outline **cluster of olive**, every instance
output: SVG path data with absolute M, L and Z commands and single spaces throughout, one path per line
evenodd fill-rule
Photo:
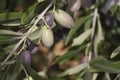
M 56 25 L 55 21 L 60 25 L 63 27 L 67 28 L 71 29 L 70 28 L 74 27 L 74 20 L 71 16 L 70 14 L 69 14 L 65 11 L 61 9 L 57 9 L 53 11 L 48 11 L 45 15 L 44 13 L 43 19 L 40 20 L 37 25 L 41 26 L 40 27 L 40 31 L 39 35 L 40 33 L 40 37 L 39 39 L 45 47 L 49 48 L 53 46 L 52 45 L 54 44 L 54 37 L 53 30 L 52 30 Z M 31 53 L 33 54 L 37 52 L 38 51 L 37 46 L 34 46 L 34 47 L 28 50 L 26 50 L 21 53 L 21 57 L 22 61 L 26 63 L 31 64 Z M 82 0 L 68 0 L 68 7 L 71 12 L 75 12 L 79 10 L 80 9 L 81 1 Z M 29 45 L 27 46 L 30 47 Z M 34 32 L 33 30 L 32 32 Z M 28 43 L 30 44 L 32 43 Z

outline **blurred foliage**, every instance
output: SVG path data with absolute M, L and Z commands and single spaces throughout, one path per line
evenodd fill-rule
M 76 0 L 18 0 L 0 0 L 0 80 L 120 80 L 120 22 L 120 0 L 79 0 L 80 2 L 75 3 Z M 61 13 L 55 13 L 59 15 L 57 21 L 53 14 L 59 10 L 57 9 L 62 9 Z M 73 23 L 67 19 L 73 19 L 74 23 Z M 46 27 L 43 32 L 42 28 L 43 25 Z M 54 42 L 51 46 L 51 40 Z M 43 43 L 44 40 L 47 43 Z M 66 25 L 71 25 L 69 26 L 63 26 Z M 60 18 L 62 20 L 59 20 L 59 16 Z M 70 26 L 73 25 L 72 28 Z M 49 38 L 49 40 L 45 40 Z

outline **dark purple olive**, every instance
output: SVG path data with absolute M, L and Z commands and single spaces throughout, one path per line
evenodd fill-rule
M 29 41 L 27 41 L 27 47 L 31 54 L 34 54 L 38 52 L 38 46 Z
M 27 64 L 31 65 L 31 58 L 30 51 L 26 50 L 27 51 L 23 51 L 20 56 L 22 62 L 26 63 Z
M 81 6 L 84 8 L 89 8 L 92 4 L 92 0 L 81 0 Z
M 33 54 L 37 53 L 39 49 L 37 48 L 39 47 L 35 47 L 31 50 L 31 54 Z
M 44 18 L 46 22 L 49 27 L 54 27 L 52 26 L 56 23 L 54 23 L 54 18 L 53 14 L 49 13 L 46 13 L 44 16 Z M 43 22 L 42 21 L 41 19 L 37 24 L 37 26 L 41 26 Z
M 54 21 L 54 17 L 53 14 L 49 13 L 46 13 L 44 16 L 45 20 L 47 24 L 47 25 L 51 27 L 52 26 Z

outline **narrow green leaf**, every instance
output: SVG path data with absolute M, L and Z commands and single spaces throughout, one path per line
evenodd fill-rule
M 62 73 L 57 76 L 63 77 L 63 76 L 75 74 L 81 71 L 87 67 L 89 65 L 86 63 L 82 64 L 81 64 L 68 69 Z
M 20 12 L 12 12 L 10 13 L 1 13 L 0 16 L 0 22 L 3 21 L 9 20 L 13 20 L 20 19 L 22 15 L 22 13 Z
M 27 9 L 23 14 L 21 19 L 21 23 L 24 24 L 26 24 L 30 22 L 35 15 L 34 13 L 35 9 L 38 4 L 39 3 L 35 3 Z
M 21 24 L 20 20 L 17 20 L 13 21 L 2 23 L 3 26 L 8 26 L 12 27 L 16 26 L 20 26 Z
M 4 60 L 7 56 L 9 54 L 5 54 L 0 52 L 0 64 L 3 60 L 4 62 Z
M 90 61 L 90 66 L 101 71 L 102 72 L 116 73 L 120 73 L 120 66 L 114 64 L 114 63 L 107 60 L 103 58 L 96 58 Z
M 35 80 L 47 80 L 45 79 L 38 75 L 39 74 L 28 65 L 24 63 L 22 63 L 29 75 Z
M 16 36 L 20 36 L 24 34 L 16 32 L 9 30 L 0 30 L 0 35 L 7 35 Z
M 36 0 L 40 3 L 45 0 Z
M 10 75 L 9 80 L 17 80 L 21 70 L 22 70 L 21 65 L 19 58 L 17 58 L 15 65 L 12 72 L 10 73 L 11 77 Z
M 52 0 L 45 0 L 41 2 L 39 2 L 39 3 L 36 7 L 34 13 L 36 14 L 40 14 L 47 6 L 51 1 Z
M 13 43 L 12 38 L 11 36 L 1 36 L 0 34 L 0 45 L 9 44 Z
M 58 63 L 67 59 L 69 59 L 77 54 L 87 46 L 85 45 L 81 46 L 80 47 L 75 49 L 75 48 L 74 46 L 72 50 L 72 48 L 64 55 L 57 58 L 53 63 L 54 64 Z
M 11 66 L 10 64 L 9 66 L 4 68 L 2 78 L 1 76 L 0 80 L 17 80 L 19 75 L 20 75 L 21 70 L 21 66 L 20 61 L 18 58 L 18 56 L 15 61 Z M 6 65 L 9 65 L 7 63 L 10 63 L 8 62 L 7 61 Z
M 65 44 L 66 46 L 68 44 L 73 36 L 80 27 L 82 27 L 82 25 L 85 21 L 91 17 L 91 15 L 87 16 L 86 16 L 79 19 L 75 22 L 75 26 L 71 29 L 67 37 Z
M 98 18 L 98 22 L 97 25 L 98 23 L 98 28 L 96 29 L 98 29 L 95 36 L 94 45 L 94 51 L 97 55 L 98 53 L 98 44 L 102 41 L 104 40 L 102 29 L 100 20 Z
M 115 65 L 120 66 L 120 61 L 115 61 L 114 63 Z
M 84 27 L 84 31 L 88 30 L 89 29 L 90 29 L 92 21 L 91 19 L 90 19 L 86 21 Z
M 92 80 L 92 73 L 88 70 L 90 69 L 86 69 L 85 71 L 84 80 Z
M 86 70 L 83 70 L 77 74 L 76 75 L 76 79 L 74 80 L 83 80 L 83 76 L 85 75 Z
M 119 5 L 113 5 L 110 9 L 110 10 L 113 16 L 116 12 L 117 12 L 119 7 L 117 6 Z
M 111 55 L 110 58 L 113 58 L 119 54 L 120 54 L 120 46 L 114 50 Z
M 0 13 L 5 11 L 6 4 L 6 0 L 0 0 Z
M 91 29 L 88 30 L 81 34 L 76 38 L 73 40 L 72 46 L 77 46 L 82 44 L 91 34 Z
M 13 44 L 9 45 L 5 47 L 4 47 L 3 51 L 4 49 L 5 53 L 10 53 L 16 45 L 17 44 Z M 9 42 L 12 43 L 14 41 Z M 1 43 L 0 42 L 0 44 L 1 44 Z

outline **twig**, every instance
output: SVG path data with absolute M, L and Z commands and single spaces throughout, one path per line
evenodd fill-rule
M 118 80 L 120 78 L 120 74 L 116 74 L 118 75 L 114 78 L 114 80 Z
M 98 54 L 94 53 L 94 43 L 95 33 L 95 29 L 97 17 L 98 13 L 97 15 L 98 9 L 96 8 L 95 7 L 93 20 L 92 27 L 91 40 L 91 49 L 90 53 L 94 54 L 94 56 L 98 56 L 96 55 Z M 92 56 L 91 55 L 91 57 L 92 57 Z
M 27 32 L 26 35 L 23 36 L 23 37 L 17 44 L 13 49 L 11 52 L 1 64 L 1 65 L 7 62 L 14 53 L 19 47 L 22 43 L 28 36 L 29 34 L 33 29 L 39 21 L 41 18 L 42 20 L 42 18 L 47 11 L 52 5 L 54 1 L 54 0 L 51 1 L 51 2 L 46 8 L 38 17 L 34 23 L 31 27 Z
M 28 79 L 29 80 L 29 76 L 27 72 L 27 71 L 22 64 L 21 64 L 23 71 L 24 69 L 25 74 Z

